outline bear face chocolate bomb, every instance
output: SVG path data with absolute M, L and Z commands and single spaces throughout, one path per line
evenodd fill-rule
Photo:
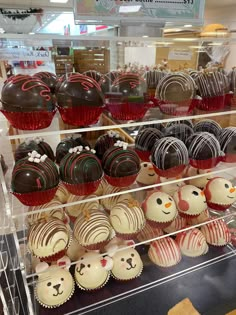
M 137 201 L 133 200 L 127 203 L 119 203 L 113 208 L 112 209 L 110 213 L 110 221 L 115 231 L 117 236 L 123 239 L 131 239 L 133 238 L 144 228 L 145 224 L 145 218 L 142 209 L 139 205 Z
M 149 162 L 150 160 L 150 155 L 156 141 L 164 137 L 164 136 L 161 131 L 158 130 L 154 128 L 147 128 L 140 132 L 139 131 L 135 139 L 135 150 L 136 152 L 139 156 L 142 161 Z
M 209 248 L 208 247 L 206 240 L 202 232 L 195 228 L 192 229 L 178 234 L 177 233 L 176 241 L 179 246 L 183 256 L 184 255 L 190 257 L 196 257 L 201 256 L 207 253 Z
M 14 155 L 15 157 L 15 161 L 17 161 L 28 156 L 28 152 L 29 153 L 33 151 L 37 151 L 40 155 L 44 155 L 45 153 L 53 162 L 55 159 L 55 157 L 52 149 L 50 145 L 46 142 L 45 142 L 43 138 L 37 137 L 32 139 L 29 138 L 27 139 L 18 146 L 16 150 Z
M 134 120 L 141 119 L 145 114 L 151 105 L 145 98 L 145 94 L 147 91 L 146 81 L 141 77 L 137 74 L 129 73 L 124 73 L 115 79 L 112 85 L 110 93 L 106 93 L 106 106 L 114 118 L 120 120 Z
M 111 88 L 114 81 L 120 76 L 120 72 L 118 71 L 112 71 L 110 72 L 109 72 L 103 76 L 102 77 L 99 83 L 101 84 L 101 88 L 104 94 L 110 92 L 111 92 Z
M 90 149 L 89 147 L 84 148 L 80 146 L 70 149 L 68 154 L 61 160 L 60 165 L 60 176 L 62 180 L 68 191 L 75 195 L 88 195 L 94 193 L 97 189 L 99 185 L 102 178 L 103 174 L 102 168 L 99 159 L 94 155 L 95 151 Z
M 202 132 L 207 132 L 213 134 L 218 140 L 221 134 L 222 129 L 220 125 L 216 122 L 213 120 L 209 120 L 211 119 L 207 120 L 200 121 L 194 125 L 194 131 L 195 133 Z
M 205 174 L 205 176 L 202 176 L 197 178 L 193 178 L 189 180 L 185 181 L 189 184 L 197 187 L 201 189 L 204 189 L 209 180 L 210 180 L 214 177 L 213 176 L 211 173 L 212 170 L 210 169 L 203 170 L 201 169 L 195 168 L 191 166 L 188 166 L 185 172 L 185 176 L 188 177 L 192 177 L 197 175 L 201 175 Z
M 50 218 L 47 220 L 42 220 L 32 225 L 29 230 L 28 235 L 28 248 L 31 253 L 42 261 L 51 262 L 55 261 L 63 257 L 66 251 L 69 246 L 71 239 L 71 234 L 67 224 L 65 224 L 60 220 L 54 218 Z
M 56 149 L 56 161 L 59 165 L 63 158 L 69 151 L 71 149 L 78 146 L 89 147 L 89 148 L 91 147 L 89 143 L 85 138 L 80 135 L 76 136 L 76 135 L 71 137 L 63 139 L 57 146 Z
M 196 187 L 191 185 L 187 185 L 182 187 L 174 194 L 174 199 L 180 215 L 187 218 L 189 217 L 191 218 L 199 216 L 207 207 L 205 195 L 203 191 Z
M 102 78 L 102 74 L 100 72 L 93 70 L 90 70 L 86 71 L 82 74 L 91 78 L 97 82 L 99 83 L 100 82 Z
M 229 180 L 226 179 L 221 177 L 216 177 L 208 181 L 204 191 L 205 193 L 208 206 L 214 210 L 223 211 L 227 210 L 236 200 L 236 189 Z
M 175 124 L 165 129 L 165 136 L 168 137 L 173 137 L 177 138 L 183 142 L 186 143 L 187 139 L 194 133 L 192 128 L 188 126 L 185 124 Z
M 56 265 L 49 266 L 46 262 L 40 263 L 36 266 L 36 272 L 38 276 L 38 279 L 36 284 L 35 293 L 36 298 L 41 305 L 47 308 L 55 308 L 60 306 L 68 301 L 72 296 L 74 292 L 75 288 L 74 281 L 69 271 L 70 263 L 70 259 L 66 256 L 58 260 Z
M 113 147 L 116 142 L 120 140 L 120 141 L 124 141 L 124 139 L 118 132 L 110 130 L 105 134 L 100 136 L 97 140 L 95 144 L 94 148 L 96 152 L 96 156 L 101 160 L 102 160 L 104 154 L 109 148 Z
M 219 142 L 215 137 L 215 136 L 207 132 L 203 132 L 199 133 L 196 133 L 189 137 L 186 143 L 187 149 L 188 147 L 189 159 L 190 165 L 196 168 L 203 169 L 209 169 L 215 167 L 222 159 L 221 155 L 222 155 L 220 146 Z
M 188 157 L 188 151 L 184 143 L 180 140 L 173 137 L 167 137 L 161 139 L 156 142 L 152 151 L 151 158 L 154 168 L 156 172 L 159 176 L 166 177 L 175 177 L 181 174 L 188 163 L 189 162 Z
M 108 254 L 112 257 L 113 261 L 113 266 L 111 272 L 112 276 L 117 280 L 124 281 L 126 281 L 134 279 L 140 276 L 142 272 L 143 268 L 143 263 L 139 254 L 134 248 L 130 247 L 131 248 L 126 248 L 126 246 L 129 246 L 134 245 L 134 241 L 127 241 L 127 244 L 118 246 L 113 246 L 113 248 L 108 249 Z
M 148 255 L 151 261 L 156 265 L 160 267 L 165 267 L 163 268 L 171 267 L 176 265 L 180 262 L 182 258 L 180 249 L 176 242 L 171 238 L 170 237 L 166 237 L 159 240 L 152 242 L 148 252 Z
M 202 100 L 197 106 L 200 110 L 204 110 L 208 111 L 213 110 L 218 110 L 224 108 L 224 76 L 221 72 L 217 71 L 213 71 L 215 72 L 209 72 L 201 73 L 196 77 L 195 81 L 197 85 L 199 94 L 202 98 Z
M 57 82 L 57 77 L 54 73 L 43 71 L 45 72 L 39 72 L 33 75 L 35 76 L 32 77 L 40 79 L 42 81 L 49 87 L 52 94 L 54 95 Z
M 84 75 L 79 74 L 68 77 L 65 81 L 63 81 L 56 95 L 57 96 L 58 108 L 60 112 L 62 118 L 65 123 L 76 126 L 84 126 L 92 124 L 97 122 L 102 111 L 104 106 L 104 97 L 100 85 L 96 81 L 89 77 Z
M 219 139 L 219 140 L 222 152 L 223 150 L 224 156 L 222 157 L 222 161 L 228 163 L 235 163 L 236 161 L 236 128 L 234 127 L 223 128 Z
M 175 219 L 177 215 L 177 211 L 175 203 L 172 197 L 165 193 L 156 191 L 152 191 L 147 197 L 143 203 L 142 206 L 146 218 L 149 223 L 154 226 L 161 228 L 167 227 Z
M 157 183 L 158 181 L 158 177 L 153 167 L 152 163 L 145 162 L 140 164 L 141 168 L 136 180 L 137 182 L 140 186 L 153 185 Z
M 99 253 L 95 252 L 87 252 L 83 256 L 79 258 L 79 262 L 77 264 L 75 268 L 75 277 L 76 283 L 80 289 L 85 290 L 95 290 L 104 287 L 108 281 L 110 277 L 110 271 L 113 265 L 111 258 L 107 256 L 103 258 Z
M 117 141 L 113 147 L 106 151 L 104 155 L 103 154 L 102 164 L 105 175 L 104 174 L 105 178 L 110 185 L 118 187 L 127 187 L 131 185 L 135 181 L 138 174 L 140 170 L 140 161 L 138 156 L 135 151 L 130 148 L 128 148 L 128 144 L 120 141 Z
M 1 111 L 9 121 L 13 127 L 18 129 L 25 130 L 35 130 L 45 128 L 49 126 L 55 113 L 55 102 L 50 91 L 49 87 L 40 80 L 29 76 L 17 75 L 8 80 L 5 84 L 2 90 L 1 100 L 2 102 L 2 107 Z
M 33 151 L 29 156 L 20 160 L 15 163 L 12 174 L 11 187 L 12 192 L 24 205 L 31 206 L 36 206 L 44 204 L 50 201 L 54 196 L 56 192 L 59 182 L 59 176 L 58 171 L 54 162 L 45 155 L 42 156 L 35 151 Z
M 173 74 L 169 74 L 162 78 L 159 83 L 156 90 L 156 98 L 160 100 L 159 105 L 162 112 L 169 115 L 182 116 L 191 113 L 194 108 L 192 101 L 195 97 L 196 93 L 196 86 L 194 81 L 190 75 L 182 73 L 175 73 Z

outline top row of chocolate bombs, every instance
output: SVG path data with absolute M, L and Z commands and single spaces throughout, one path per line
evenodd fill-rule
M 206 73 L 199 73 L 193 77 L 189 74 L 181 72 L 171 73 L 166 73 L 161 77 L 156 89 L 156 97 L 153 97 L 148 91 L 146 83 L 150 81 L 147 75 L 142 76 L 136 73 L 121 73 L 117 71 L 113 71 L 103 76 L 95 71 L 88 71 L 83 74 L 75 73 L 69 73 L 57 79 L 56 75 L 46 72 L 42 72 L 31 77 L 27 75 L 19 75 L 9 78 L 5 83 L 2 90 L 2 107 L 1 111 L 15 128 L 32 130 L 45 128 L 49 126 L 55 113 L 56 105 L 60 113 L 63 121 L 71 125 L 81 126 L 95 124 L 98 120 L 100 115 L 104 109 L 108 110 L 115 119 L 122 120 L 135 120 L 143 118 L 149 108 L 158 105 L 164 113 L 172 115 L 186 115 L 192 112 L 195 106 L 205 110 L 209 110 L 213 109 L 217 110 L 222 108 L 222 100 L 227 92 L 225 75 L 221 72 L 217 71 Z M 203 99 L 196 98 L 197 92 Z

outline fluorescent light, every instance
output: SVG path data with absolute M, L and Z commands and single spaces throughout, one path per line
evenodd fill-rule
M 190 28 L 194 25 L 188 24 L 184 25 L 185 28 Z
M 121 13 L 131 13 L 138 12 L 140 10 L 141 6 L 142 5 L 133 5 L 131 6 L 120 6 L 119 11 Z
M 141 36 L 144 38 L 148 38 L 150 36 L 146 35 Z
M 29 35 L 34 35 L 36 33 L 32 32 L 29 32 Z
M 66 3 L 69 1 L 67 0 L 50 0 L 51 3 Z

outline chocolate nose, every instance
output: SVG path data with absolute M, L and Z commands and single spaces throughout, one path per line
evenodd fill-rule
M 58 291 L 60 287 L 60 284 L 56 284 L 58 285 L 55 285 L 52 287 Z
M 84 267 L 85 269 L 85 266 L 82 262 L 80 265 L 80 270 L 81 272 Z
M 129 258 L 125 261 L 130 265 L 132 265 L 132 258 Z

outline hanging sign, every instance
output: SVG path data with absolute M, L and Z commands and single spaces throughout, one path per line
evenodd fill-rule
M 74 5 L 75 21 L 84 20 L 92 21 L 96 24 L 101 24 L 101 21 L 108 21 L 113 24 L 118 21 L 126 20 L 131 21 L 149 21 L 153 22 L 168 21 L 183 22 L 191 21 L 191 23 L 202 22 L 204 17 L 205 0 L 167 0 L 169 1 L 161 0 L 85 0 L 75 0 Z
M 38 50 L 32 50 L 21 48 L 3 48 L 5 49 L 0 49 L 0 60 L 4 60 L 23 61 L 39 61 L 37 60 L 44 61 L 51 61 L 51 53 L 50 51 Z

